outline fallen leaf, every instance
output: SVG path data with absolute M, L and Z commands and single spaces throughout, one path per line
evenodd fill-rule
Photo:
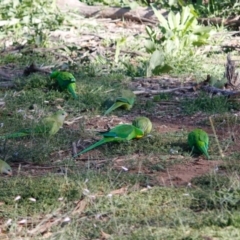
M 128 186 L 124 187 L 123 187 L 119 189 L 111 191 L 110 194 L 115 195 L 121 195 L 126 193 L 128 188 Z
M 101 232 L 102 238 L 100 239 L 107 239 L 111 238 L 111 235 L 106 233 L 101 230 Z
M 88 202 L 86 199 L 84 199 L 79 201 L 78 201 L 77 205 L 73 211 L 72 210 L 72 215 L 74 215 L 79 214 L 79 215 L 84 211 L 87 206 Z
M 50 238 L 50 237 L 52 234 L 53 233 L 48 231 L 44 233 L 43 234 L 42 238 L 46 239 Z

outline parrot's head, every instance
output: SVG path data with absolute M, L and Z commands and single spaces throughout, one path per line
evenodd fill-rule
M 6 163 L 3 165 L 2 172 L 4 174 L 6 174 L 11 176 L 12 174 L 12 170 L 10 166 Z
M 152 130 L 152 123 L 149 118 L 145 117 L 138 117 L 134 119 L 132 123 L 132 125 L 133 125 L 138 128 L 142 130 L 144 132 L 144 136 L 145 135 L 149 134 Z
M 52 78 L 56 78 L 59 73 L 59 71 L 52 71 L 50 75 L 51 80 Z
M 65 118 L 69 115 L 63 110 L 59 110 L 54 114 L 56 115 L 58 120 L 62 122 L 64 122 Z

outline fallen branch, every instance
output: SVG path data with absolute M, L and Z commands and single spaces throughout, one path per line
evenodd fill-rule
M 40 72 L 46 74 L 50 74 L 50 71 L 45 69 L 46 68 L 41 68 L 37 67 L 33 62 L 32 64 L 24 69 L 23 75 L 27 76 L 34 72 Z
M 190 86 L 186 86 L 188 87 L 181 87 L 169 89 L 161 90 L 151 90 L 146 89 L 144 90 L 134 91 L 132 92 L 136 95 L 146 94 L 150 94 L 154 95 L 164 93 L 169 93 L 177 91 L 188 90 L 194 90 L 194 87 Z
M 89 6 L 79 2 L 78 0 L 57 0 L 57 4 L 60 9 L 64 11 L 71 9 L 78 10 L 80 15 L 81 15 L 87 18 L 92 18 L 90 17 L 99 18 L 103 18 L 120 19 L 122 18 L 139 22 L 145 22 L 150 24 L 154 24 L 158 23 L 158 21 L 151 7 L 145 8 L 140 6 L 133 10 L 129 8 L 108 7 L 106 6 Z M 166 17 L 168 13 L 166 10 L 162 9 L 158 11 L 162 14 L 162 15 Z
M 240 91 L 233 91 L 221 89 L 211 86 L 202 86 L 201 89 L 209 93 L 216 94 L 220 94 L 226 96 L 234 96 L 240 94 Z
M 151 7 L 140 7 L 140 6 L 133 10 L 129 8 L 108 7 L 106 6 L 89 6 L 76 0 L 57 0 L 57 6 L 63 11 L 77 9 L 79 12 L 79 14 L 87 18 L 103 18 L 120 19 L 124 19 L 136 21 L 142 23 L 146 23 L 155 25 L 159 22 L 154 13 Z M 199 23 L 206 25 L 222 25 L 227 26 L 236 27 L 240 26 L 240 16 L 234 16 L 236 17 L 231 17 L 224 19 L 220 17 L 210 18 L 198 18 Z M 160 9 L 159 12 L 166 18 L 168 14 L 168 11 L 164 9 Z
M 240 16 L 235 16 L 237 17 L 230 17 L 226 19 L 220 18 L 221 17 L 211 18 L 199 18 L 198 20 L 201 24 L 208 25 L 220 25 L 229 26 L 234 27 L 232 26 L 236 27 L 240 26 Z

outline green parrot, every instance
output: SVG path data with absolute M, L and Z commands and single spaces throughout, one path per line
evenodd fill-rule
M 190 147 L 191 147 L 193 151 L 195 151 L 199 152 L 203 154 L 209 159 L 208 149 L 209 145 L 209 138 L 207 133 L 201 129 L 196 129 L 189 133 L 188 138 L 188 143 Z
M 135 101 L 135 95 L 132 91 L 128 90 L 122 90 L 122 96 L 117 98 L 116 99 L 114 103 L 104 114 L 105 115 L 109 114 L 109 113 L 118 108 L 121 107 L 127 110 L 130 110 L 132 107 Z
M 68 90 L 70 92 L 74 99 L 77 99 L 76 88 L 76 80 L 74 76 L 70 73 L 68 72 L 54 71 L 50 74 L 50 78 L 53 79 L 55 79 L 61 90 Z
M 134 119 L 132 123 L 132 125 L 143 130 L 144 131 L 144 135 L 146 135 L 150 133 L 152 129 L 152 123 L 149 118 L 145 117 L 138 117 Z
M 10 166 L 4 161 L 0 159 L 0 173 L 10 175 L 12 175 L 12 170 Z
M 103 138 L 97 142 L 90 146 L 74 156 L 74 158 L 76 157 L 101 145 L 110 142 L 115 142 L 128 141 L 135 138 L 138 139 L 143 137 L 144 135 L 144 131 L 132 125 L 128 124 L 120 124 L 108 131 L 104 132 L 99 132 L 98 134 L 102 136 L 103 136 Z
M 42 119 L 34 128 L 24 129 L 21 130 L 17 132 L 4 135 L 5 136 L 0 136 L 0 139 L 7 139 L 14 138 L 23 137 L 31 135 L 46 135 L 51 136 L 57 133 L 62 126 L 67 115 L 67 113 L 66 112 L 62 110 L 59 110 L 52 115 Z

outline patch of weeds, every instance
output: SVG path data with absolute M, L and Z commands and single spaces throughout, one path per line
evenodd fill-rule
M 183 99 L 181 103 L 182 105 L 183 112 L 188 115 L 190 115 L 200 111 L 212 114 L 217 113 L 223 113 L 227 112 L 232 109 L 233 106 L 227 101 L 226 97 L 222 96 L 215 96 L 211 97 L 207 94 L 203 92 L 202 91 L 197 98 L 189 100 L 190 99 Z
M 151 112 L 151 110 L 152 112 L 155 106 L 155 103 L 151 100 L 147 100 L 145 103 L 144 109 Z
M 134 103 L 133 109 L 136 109 L 140 111 L 144 111 L 143 110 L 147 112 L 148 113 L 152 113 L 154 110 L 156 106 L 156 102 L 155 102 L 151 99 L 145 99 L 147 100 L 143 99 L 145 100 L 136 99 L 135 104 Z
M 236 172 L 240 174 L 240 167 L 239 162 L 240 156 L 240 152 L 234 152 L 231 156 L 230 155 L 228 160 L 227 158 L 228 164 L 221 166 L 221 169 L 226 170 L 228 172 Z
M 30 90 L 32 91 L 27 90 L 23 90 L 19 92 L 10 92 L 9 90 L 8 94 L 5 99 L 7 108 L 9 112 L 12 111 L 21 110 L 21 111 L 25 110 L 28 111 L 34 103 L 37 107 L 38 108 L 42 108 L 46 109 L 52 107 L 50 106 L 48 107 L 46 102 L 44 101 L 50 101 L 54 102 L 56 98 L 61 98 L 63 94 L 57 91 L 49 91 L 46 93 L 43 92 L 42 89 L 36 88 L 33 89 Z
M 153 165 L 149 168 L 154 172 L 161 172 L 161 171 L 165 172 L 166 169 L 164 165 L 159 163 Z
M 16 66 L 25 67 L 31 64 L 31 63 L 35 63 L 37 66 L 42 65 L 50 65 L 55 61 L 54 55 L 48 52 L 39 53 L 37 52 L 33 52 L 31 49 L 27 48 L 28 49 L 24 49 L 18 53 L 11 54 L 11 53 L 5 55 L 1 57 L 0 62 L 2 65 L 7 64 L 16 64 Z
M 202 188 L 201 189 L 205 190 L 209 189 L 213 190 L 214 189 L 221 189 L 223 187 L 228 185 L 229 183 L 229 179 L 227 177 L 215 175 L 207 175 L 199 177 L 193 179 L 191 183 L 197 186 Z
M 227 210 L 235 209 L 239 209 L 240 198 L 240 192 L 238 187 L 234 187 L 230 181 L 230 178 L 226 176 L 210 175 L 203 176 L 193 179 L 192 184 L 202 188 L 192 192 L 194 198 L 190 207 L 196 211 L 209 209 L 213 210 L 214 209 L 229 209 Z
M 17 79 L 14 81 L 16 88 L 16 89 L 21 90 L 19 89 L 30 90 L 34 88 L 43 88 L 43 89 L 47 87 L 48 80 L 47 82 L 47 80 L 44 76 L 37 73 L 35 73 L 31 75 L 32 76 L 21 78 L 22 79 Z
M 125 69 L 125 74 L 128 76 L 133 77 L 131 78 L 137 77 L 141 77 L 146 75 L 147 63 L 148 62 L 144 62 L 142 61 L 136 65 L 133 64 L 129 62 L 120 62 L 124 65 Z
M 153 99 L 154 102 L 161 102 L 162 100 L 167 101 L 172 99 L 173 95 L 169 93 L 161 93 L 159 94 L 154 96 Z
M 214 115 L 212 118 L 214 122 L 214 123 L 216 126 L 227 127 L 233 126 L 233 127 L 238 125 L 239 123 L 240 125 L 240 121 L 239 117 L 233 114 L 229 113 L 225 113 L 225 114 Z

